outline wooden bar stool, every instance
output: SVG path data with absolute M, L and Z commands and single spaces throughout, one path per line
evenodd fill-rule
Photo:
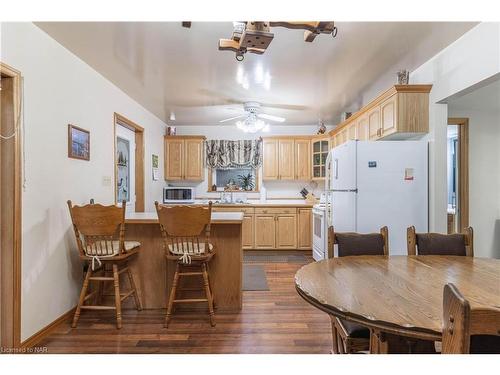
M 333 255 L 334 251 L 333 246 L 338 244 L 338 256 L 383 255 L 389 255 L 388 236 L 388 228 L 385 226 L 380 229 L 380 233 L 361 234 L 357 233 L 335 233 L 334 229 L 331 225 L 328 230 L 329 253 Z M 370 330 L 365 326 L 343 319 L 338 318 L 334 316 L 330 316 L 332 329 L 332 337 L 333 341 L 332 352 L 336 354 L 354 353 L 369 350 L 370 346 Z
M 174 304 L 181 303 L 190 303 L 207 302 L 211 327 L 215 326 L 213 303 L 213 296 L 208 273 L 208 263 L 215 254 L 214 246 L 210 242 L 210 229 L 212 202 L 209 203 L 208 208 L 200 206 L 169 206 L 161 205 L 155 202 L 157 213 L 164 242 L 166 258 L 177 262 L 171 291 L 169 296 L 164 326 L 168 327 Z M 185 276 L 201 276 L 203 280 L 203 288 L 205 292 L 205 298 L 176 299 L 176 294 L 180 279 Z M 196 270 L 184 270 L 188 267 Z
M 121 303 L 128 297 L 133 296 L 137 310 L 142 310 L 142 305 L 135 284 L 133 275 L 127 263 L 130 257 L 137 254 L 141 244 L 135 241 L 125 241 L 125 213 L 126 201 L 122 202 L 122 207 L 112 206 L 105 206 L 98 204 L 90 204 L 82 206 L 73 206 L 71 201 L 67 201 L 73 225 L 80 257 L 88 266 L 72 324 L 74 329 L 77 325 L 82 309 L 95 310 L 115 310 L 117 327 L 119 330 L 122 326 Z M 93 297 L 97 297 L 95 302 L 101 302 L 103 282 L 113 282 L 114 290 L 115 305 L 111 306 L 98 304 L 86 305 L 85 302 Z M 120 277 L 121 273 L 126 273 L 130 284 L 130 290 L 124 294 L 120 294 Z M 87 293 L 90 281 L 98 281 L 98 289 L 88 294 Z M 112 272 L 112 276 L 106 275 Z

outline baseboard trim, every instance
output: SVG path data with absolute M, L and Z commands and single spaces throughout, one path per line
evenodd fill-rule
M 76 309 L 76 306 L 71 309 L 55 320 L 37 332 L 21 343 L 20 348 L 29 348 L 33 347 L 52 332 L 58 325 L 64 322 L 73 316 Z

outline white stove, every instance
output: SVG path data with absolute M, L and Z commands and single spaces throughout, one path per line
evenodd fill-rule
M 313 219 L 313 258 L 317 261 L 329 258 L 328 257 L 328 252 L 327 248 L 328 242 L 327 218 L 326 211 L 326 203 L 319 203 L 321 204 L 314 205 L 312 209 Z

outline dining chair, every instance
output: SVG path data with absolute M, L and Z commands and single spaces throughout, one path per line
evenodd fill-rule
M 155 202 L 157 212 L 164 244 L 166 259 L 176 262 L 176 268 L 167 305 L 167 310 L 164 325 L 167 329 L 170 321 L 174 304 L 181 303 L 192 303 L 207 302 L 208 306 L 210 323 L 212 327 L 216 325 L 214 317 L 214 300 L 208 272 L 208 265 L 215 253 L 215 248 L 210 241 L 212 202 L 209 202 L 208 207 L 180 205 L 172 206 L 161 205 Z M 202 276 L 202 286 L 205 292 L 205 298 L 192 298 L 176 299 L 176 293 L 181 292 L 180 283 L 181 277 Z
M 334 251 L 333 246 L 337 245 L 338 257 L 349 256 L 372 255 L 389 255 L 388 236 L 388 228 L 385 226 L 380 229 L 380 233 L 371 233 L 367 234 L 353 233 L 336 233 L 333 226 L 330 226 L 328 231 L 329 247 L 330 245 L 329 253 L 333 255 Z M 330 316 L 331 320 L 333 345 L 332 352 L 340 354 L 366 351 L 370 349 L 370 330 L 365 326 L 343 319 L 338 318 L 334 316 Z
M 80 258 L 87 266 L 81 291 L 71 327 L 76 328 L 82 310 L 115 310 L 116 316 L 116 325 L 119 330 L 122 326 L 122 318 L 121 303 L 127 298 L 133 295 L 135 304 L 137 310 L 142 310 L 142 303 L 137 291 L 133 275 L 128 265 L 130 258 L 138 253 L 141 243 L 134 241 L 125 241 L 125 213 L 126 201 L 122 202 L 122 206 L 105 206 L 93 203 L 82 206 L 73 206 L 72 201 L 67 201 Z M 114 306 L 100 304 L 103 294 L 104 282 L 113 282 L 114 290 Z M 123 272 L 127 274 L 131 290 L 123 294 L 120 291 L 120 276 Z M 89 284 L 93 281 L 98 282 L 98 288 L 88 294 Z M 96 297 L 92 305 L 84 304 L 93 297 Z
M 444 286 L 443 295 L 443 320 L 442 343 L 442 354 L 500 354 L 500 309 L 497 307 L 492 307 L 488 309 L 471 309 L 470 305 L 454 284 L 449 283 Z
M 428 233 L 416 233 L 414 225 L 407 228 L 407 249 L 408 255 L 440 255 L 473 256 L 473 231 L 472 227 L 465 228 L 463 233 L 450 234 Z

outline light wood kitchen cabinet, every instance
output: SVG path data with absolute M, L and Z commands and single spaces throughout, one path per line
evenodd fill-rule
M 312 248 L 312 210 L 309 208 L 297 208 L 297 248 L 300 249 L 307 250 Z
M 294 139 L 279 139 L 279 146 L 278 150 L 279 154 L 278 161 L 278 171 L 280 180 L 291 180 L 295 179 L 295 154 L 294 145 L 295 147 Z
M 274 214 L 260 213 L 255 213 L 255 249 L 274 249 L 276 246 L 276 222 Z
M 364 141 L 369 139 L 368 134 L 368 122 L 366 114 L 357 121 L 357 139 L 361 141 Z
M 252 214 L 245 214 L 243 218 L 242 229 L 242 245 L 243 249 L 253 249 L 254 247 L 255 234 L 254 227 L 254 215 Z
M 203 156 L 203 143 L 205 138 L 201 136 L 165 136 L 165 180 L 184 180 L 201 181 L 204 179 Z
M 347 140 L 356 140 L 357 138 L 357 130 L 356 125 L 357 124 L 353 123 L 348 127 L 347 132 Z
M 296 214 L 294 213 L 292 214 L 277 214 L 275 218 L 276 222 L 276 249 L 297 249 L 297 237 L 296 218 Z
M 263 141 L 263 180 L 274 180 L 279 179 L 278 166 L 278 159 L 279 161 L 278 152 L 278 139 L 274 138 L 269 139 L 265 138 Z
M 312 180 L 324 180 L 326 171 L 325 167 L 326 163 L 326 159 L 329 151 L 330 141 L 328 138 L 323 138 L 319 139 L 314 139 L 312 142 L 312 165 L 313 171 Z
M 380 135 L 381 134 L 380 129 L 380 106 L 379 108 L 378 106 L 373 108 L 369 111 L 367 115 L 368 121 L 369 139 L 372 140 L 377 139 Z
M 396 94 L 391 97 L 383 102 L 380 106 L 381 120 L 381 135 L 384 136 L 394 133 L 396 130 L 396 120 L 397 96 Z
M 415 135 L 424 134 L 428 132 L 429 124 L 429 95 L 432 85 L 395 85 L 372 101 L 334 129 L 329 134 L 335 141 L 335 146 L 343 143 L 346 138 L 343 133 L 348 132 L 353 124 L 356 124 L 357 130 L 356 138 L 360 140 L 401 139 L 406 139 L 415 137 Z M 351 139 L 352 135 L 349 132 L 347 138 Z
M 295 178 L 299 180 L 309 180 L 311 177 L 311 142 L 309 138 L 303 139 L 295 139 Z
M 165 167 L 165 180 L 182 180 L 184 175 L 184 139 L 165 139 L 165 159 L 164 163 Z

